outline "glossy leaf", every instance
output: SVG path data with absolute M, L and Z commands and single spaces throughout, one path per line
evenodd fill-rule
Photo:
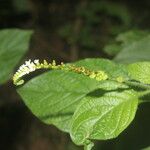
M 99 91 L 99 96 L 94 97 L 94 93 L 93 92 L 93 96 L 85 97 L 80 103 L 73 116 L 72 122 L 71 125 L 71 135 L 72 139 L 75 143 L 79 145 L 83 145 L 89 140 L 95 139 L 100 140 L 104 140 L 114 138 L 116 137 L 130 124 L 134 117 L 137 109 L 138 104 L 138 100 L 134 91 L 130 90 L 124 90 L 119 92 L 115 91 L 105 92 L 107 91 Z
M 31 80 L 27 83 L 18 89 L 18 93 L 20 94 L 26 104 L 34 114 L 44 122 L 48 124 L 53 124 L 60 129 L 64 131 L 69 132 L 70 128 L 70 121 L 75 110 L 80 101 L 88 94 L 93 91 L 99 88 L 109 90 L 113 90 L 119 88 L 125 88 L 127 87 L 123 85 L 114 81 L 107 81 L 99 82 L 86 76 L 79 74 L 71 72 L 64 71 L 60 71 L 56 70 L 58 71 L 51 71 L 43 74 Z M 86 59 L 75 63 L 75 64 L 79 66 L 85 66 L 85 67 L 90 69 L 99 70 L 104 69 L 108 71 L 108 72 L 112 70 L 117 69 L 116 65 L 110 61 L 102 59 Z
M 69 131 L 70 125 L 70 120 L 75 110 L 77 105 L 82 98 L 88 93 L 93 90 L 97 88 L 98 84 L 98 82 L 82 75 L 76 74 L 76 73 L 60 71 L 52 71 L 45 73 L 33 79 L 26 84 L 18 90 L 19 93 L 23 99 L 26 104 L 36 116 L 46 123 L 55 125 L 60 129 L 64 131 Z
M 32 32 L 30 31 L 15 29 L 5 29 L 0 31 L 0 82 L 1 84 L 7 81 L 11 76 L 14 68 L 18 63 L 24 55 L 26 51 L 27 51 L 29 46 L 29 42 Z

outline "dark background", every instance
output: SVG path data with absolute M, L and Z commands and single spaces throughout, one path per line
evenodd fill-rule
M 120 17 L 119 13 L 115 15 L 110 11 L 103 9 L 95 13 L 95 15 L 99 20 L 94 22 L 93 17 L 81 15 L 78 12 L 82 10 L 88 10 L 87 12 L 93 11 L 89 9 L 93 2 L 103 2 L 99 0 L 92 1 L 88 0 L 18 0 L 0 0 L 0 29 L 9 28 L 33 29 L 34 33 L 31 40 L 30 49 L 24 58 L 33 58 L 46 59 L 50 60 L 54 59 L 58 61 L 69 62 L 89 57 L 95 57 L 114 58 L 103 51 L 103 47 L 109 42 L 118 34 L 125 31 L 134 29 L 149 30 L 150 26 L 150 0 L 109 0 L 105 1 L 108 8 L 113 5 L 116 5 L 127 9 L 128 14 L 126 21 Z M 0 150 L 75 150 L 80 149 L 72 143 L 69 136 L 52 126 L 49 126 L 44 124 L 34 116 L 30 112 L 18 95 L 11 81 L 10 81 L 0 87 L 0 96 L 2 100 L 0 103 Z M 141 105 L 138 109 L 136 117 L 132 124 L 116 139 L 112 140 L 95 142 L 96 144 L 95 149 L 100 150 L 139 150 L 150 145 L 150 104 L 146 103 Z M 82 31 L 86 35 L 82 37 Z M 83 30 L 91 28 L 88 30 Z

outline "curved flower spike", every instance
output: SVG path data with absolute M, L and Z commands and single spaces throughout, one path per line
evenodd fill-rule
M 23 76 L 28 74 L 38 69 L 44 69 L 42 68 L 47 69 L 57 69 L 61 67 L 62 69 L 62 65 L 59 65 L 57 66 L 55 61 L 51 62 L 53 63 L 49 63 L 45 60 L 44 59 L 43 63 L 40 63 L 38 59 L 37 59 L 32 62 L 30 58 L 28 61 L 25 61 L 25 64 L 21 65 L 15 74 L 14 73 L 13 79 L 13 83 L 16 85 L 20 85 L 24 83 L 24 80 L 22 78 Z
M 70 71 L 88 76 L 91 78 L 93 78 L 97 80 L 97 81 L 106 80 L 108 79 L 108 75 L 103 71 L 99 70 L 101 71 L 93 71 L 89 70 L 84 67 L 78 67 L 74 65 L 64 65 L 62 62 L 60 65 L 56 65 L 55 59 L 54 61 L 53 59 L 52 63 L 48 63 L 45 59 L 43 62 L 44 63 L 40 63 L 38 59 L 37 59 L 32 62 L 30 58 L 28 61 L 25 61 L 25 64 L 21 65 L 15 74 L 14 73 L 13 79 L 13 83 L 16 85 L 20 85 L 24 83 L 24 79 L 23 81 L 22 77 L 38 69 L 58 69 L 66 71 Z

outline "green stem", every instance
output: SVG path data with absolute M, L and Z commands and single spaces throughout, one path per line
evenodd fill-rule
M 146 91 L 139 92 L 138 95 L 140 97 L 142 97 L 146 95 L 150 94 L 150 90 L 144 90 Z
M 94 143 L 90 141 L 88 141 L 90 142 L 84 145 L 84 150 L 92 150 L 92 148 L 94 145 Z
M 150 89 L 150 85 L 148 85 L 141 83 L 133 81 L 125 81 L 126 84 L 130 86 L 133 86 L 145 89 Z
M 139 105 L 141 103 L 145 103 L 150 102 L 150 100 L 139 100 Z
M 141 98 L 149 94 L 150 94 L 150 90 L 146 90 L 146 91 L 139 92 L 138 94 L 139 98 Z M 140 101 L 138 102 L 142 103 L 146 102 L 150 102 L 150 100 L 146 100 L 140 99 Z
M 138 92 L 138 97 L 141 98 L 149 94 L 150 94 L 150 85 L 145 84 L 133 81 L 126 81 L 125 83 L 130 86 L 133 86 L 138 87 L 146 90 L 144 91 Z M 148 102 L 150 102 L 150 100 L 144 100 L 140 99 L 139 103 Z

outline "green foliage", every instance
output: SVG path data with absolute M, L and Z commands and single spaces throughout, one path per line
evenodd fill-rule
M 13 83 L 20 87 L 16 90 L 23 100 L 25 104 L 35 116 L 48 125 L 53 125 L 62 131 L 68 133 L 75 144 L 80 146 L 84 146 L 84 150 L 91 150 L 94 145 L 94 140 L 106 140 L 118 137 L 131 123 L 135 117 L 138 107 L 141 103 L 150 102 L 150 32 L 146 31 L 132 30 L 118 35 L 116 39 L 104 47 L 104 51 L 109 55 L 114 57 L 114 61 L 121 63 L 122 64 L 118 64 L 106 59 L 84 59 L 74 63 L 57 65 L 54 60 L 51 64 L 45 60 L 39 64 L 39 60 L 29 61 L 19 67 L 13 78 Z M 115 35 L 129 28 L 131 24 L 131 15 L 125 6 L 117 3 L 104 1 L 97 1 L 85 1 L 79 2 L 79 6 L 75 13 L 70 17 L 74 16 L 74 20 L 70 23 L 66 24 L 58 31 L 60 35 L 71 47 L 100 50 L 107 39 L 111 39 Z M 24 55 L 28 49 L 32 32 L 15 29 L 0 30 L 0 84 L 2 84 L 9 80 L 15 67 Z M 12 2 L 16 12 L 20 13 L 28 12 L 27 1 L 23 0 L 13 0 Z M 24 83 L 24 76 L 25 76 L 39 69 L 46 69 L 46 72 Z M 73 144 L 66 149 L 75 149 Z M 116 147 L 120 148 L 120 143 L 117 141 Z M 149 150 L 150 147 L 143 149 L 145 150 Z M 83 2 L 85 2 L 83 7 Z
M 34 114 L 42 121 L 48 124 L 52 124 L 61 130 L 69 133 L 71 137 L 75 144 L 80 145 L 84 145 L 85 150 L 90 150 L 95 145 L 91 142 L 94 140 L 104 140 L 111 139 L 116 137 L 127 128 L 132 121 L 134 119 L 139 102 L 144 102 L 142 98 L 146 95 L 150 93 L 150 86 L 146 84 L 149 83 L 149 62 L 141 63 L 137 63 L 129 65 L 128 66 L 116 64 L 109 60 L 101 59 L 85 59 L 74 63 L 73 65 L 75 65 L 73 70 L 64 69 L 56 70 L 52 70 L 32 79 L 22 86 L 17 90 L 20 95 L 25 103 Z M 78 71 L 82 68 L 91 70 L 96 71 L 104 71 L 109 77 L 102 81 L 98 81 L 94 78 L 90 78 L 90 76 L 86 76 L 84 70 Z M 146 69 L 145 75 L 141 78 L 144 69 Z M 143 90 L 139 92 L 136 87 L 142 88 Z M 136 68 L 135 70 L 131 68 Z M 134 79 L 136 81 L 131 81 Z
M 106 91 L 99 91 L 99 97 L 97 96 L 94 97 L 94 92 L 92 96 L 86 97 L 81 101 L 76 110 L 72 118 L 71 132 L 71 136 L 74 142 L 79 145 L 84 145 L 87 141 L 88 140 L 92 139 L 103 140 L 110 139 L 118 136 L 130 123 L 133 119 L 134 118 L 138 103 L 138 99 L 135 92 L 135 94 L 134 95 L 134 91 L 128 90 L 124 90 L 123 92 L 113 91 L 108 92 Z
M 105 52 L 112 56 L 118 55 L 122 55 L 124 54 L 118 54 L 119 52 L 122 53 L 123 50 L 126 51 L 125 49 L 129 47 L 135 42 L 139 41 L 144 38 L 144 37 L 149 35 L 149 32 L 137 30 L 132 30 L 130 31 L 126 31 L 128 32 L 121 33 L 116 37 L 115 41 L 114 41 L 110 44 L 105 46 L 104 49 Z M 121 56 L 117 56 L 115 57 L 119 57 Z
M 129 31 L 118 35 L 116 39 L 116 42 L 113 43 L 104 47 L 105 52 L 109 53 L 108 54 L 113 56 L 116 55 L 114 58 L 114 61 L 124 63 L 130 63 L 140 61 L 146 61 L 150 60 L 150 33 L 147 31 Z
M 141 40 L 133 42 L 133 43 L 128 45 L 127 47 L 123 48 L 121 52 L 116 56 L 114 60 L 117 62 L 125 63 L 129 63 L 139 61 L 150 60 L 150 35 L 146 35 L 148 36 L 143 37 Z
M 38 77 L 37 77 L 30 82 L 29 82 L 19 89 L 18 90 L 19 93 L 24 100 L 27 105 L 32 111 L 38 117 L 45 122 L 50 124 L 51 123 L 55 125 L 59 128 L 64 131 L 69 132 L 70 126 L 70 120 L 80 100 L 88 94 L 96 89 L 100 86 L 105 88 L 110 85 L 106 81 L 102 84 L 95 80 L 90 79 L 90 78 L 83 75 L 80 75 L 72 72 L 60 71 L 56 70 L 58 71 L 52 71 L 44 74 Z M 96 70 L 100 70 L 104 67 L 107 72 L 110 70 L 110 75 L 114 75 L 114 68 L 118 68 L 115 64 L 108 60 L 90 59 L 85 59 L 84 61 L 80 61 L 75 64 L 77 65 L 84 66 L 88 68 L 89 69 L 93 68 L 96 72 Z M 120 85 L 116 84 L 118 85 L 114 85 L 114 88 L 116 88 Z M 54 91 L 51 94 L 50 91 Z M 32 100 L 36 99 L 36 101 Z M 53 106 L 56 105 L 56 107 Z M 40 90 L 43 89 L 42 91 Z
M 29 46 L 29 42 L 32 32 L 30 31 L 15 29 L 5 29 L 0 31 L 0 71 L 0 82 L 1 84 L 5 82 L 11 77 L 13 70 L 24 55 L 26 51 L 27 51 Z
M 144 150 L 150 150 L 150 147 L 146 147 L 148 148 L 141 149 Z
M 150 84 L 150 62 L 140 62 L 136 63 L 130 64 L 128 66 L 128 70 L 129 74 L 133 80 L 136 80 L 146 84 Z
M 27 83 L 27 84 L 20 88 L 18 90 L 19 93 L 24 100 L 26 104 L 36 116 L 37 116 L 43 121 L 49 124 L 53 124 L 57 126 L 60 129 L 64 131 L 69 132 L 70 126 L 70 121 L 73 114 L 80 100 L 84 97 L 90 92 L 94 90 L 98 87 L 98 82 L 94 80 L 94 81 L 87 77 L 74 73 L 70 72 L 58 71 L 51 71 L 40 76 Z

